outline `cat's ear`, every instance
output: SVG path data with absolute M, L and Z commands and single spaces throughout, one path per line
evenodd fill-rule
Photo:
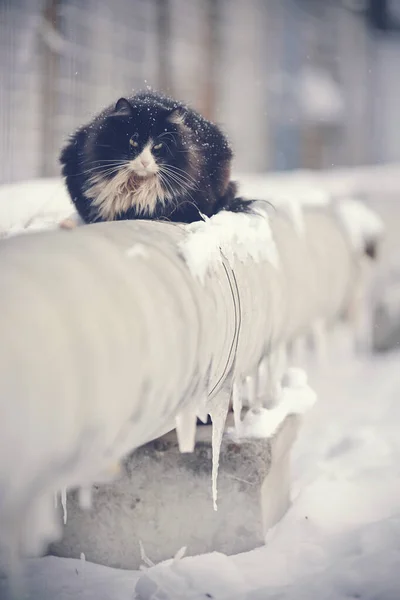
M 169 112 L 168 117 L 168 121 L 174 124 L 179 125 L 185 124 L 185 120 L 186 110 L 184 107 L 177 107 L 175 108 Z
M 133 109 L 131 105 L 128 100 L 122 97 L 117 102 L 114 109 L 109 116 L 114 118 L 125 117 L 129 117 L 133 115 Z

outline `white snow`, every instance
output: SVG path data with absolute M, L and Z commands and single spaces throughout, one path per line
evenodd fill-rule
M 400 437 L 397 430 L 400 417 L 400 353 L 372 357 L 365 356 L 354 358 L 339 335 L 326 363 L 309 369 L 310 379 L 318 393 L 319 401 L 307 415 L 294 450 L 292 507 L 269 534 L 266 546 L 238 556 L 222 558 L 217 554 L 181 559 L 187 571 L 186 582 L 190 590 L 197 586 L 198 593 L 215 591 L 214 600 L 237 599 L 235 587 L 243 581 L 246 600 L 346 600 L 350 598 L 396 600 L 400 595 Z M 155 580 L 163 590 L 163 579 L 176 581 L 165 563 L 142 573 L 115 570 L 87 563 L 83 573 L 81 561 L 48 557 L 26 561 L 26 574 L 30 591 L 29 600 L 117 600 L 134 600 L 133 591 L 140 576 Z M 198 585 L 189 573 L 201 573 L 202 580 Z M 6 582 L 0 579 L 0 598 Z M 201 594 L 181 598 L 205 598 Z M 204 580 L 210 586 L 204 591 Z M 148 582 L 147 590 L 153 589 Z M 168 595 L 158 597 L 168 599 Z
M 141 577 L 136 586 L 136 592 L 141 600 L 206 600 L 210 598 L 221 600 L 246 600 L 246 585 L 244 579 L 229 558 L 220 553 L 215 552 L 203 556 L 201 562 L 191 557 L 182 558 L 178 556 L 173 560 L 159 565 L 151 569 Z
M 76 214 L 62 179 L 57 178 L 52 179 L 41 179 L 0 186 L 0 238 L 12 235 L 40 230 L 57 228 L 60 222 Z
M 228 433 L 233 439 L 266 438 L 272 437 L 277 431 L 289 414 L 302 414 L 312 407 L 316 401 L 316 393 L 308 386 L 306 373 L 301 369 L 292 367 L 286 371 L 282 383 L 282 391 L 279 404 L 271 409 L 267 409 L 262 407 L 254 407 L 254 404 L 249 403 L 250 408 L 245 415 L 242 421 L 235 423 L 235 428 L 228 430 Z
M 382 235 L 384 230 L 384 224 L 380 217 L 360 201 L 349 197 L 337 203 L 336 210 L 342 222 L 352 244 L 355 249 L 363 252 L 366 241 L 379 239 Z
M 242 399 L 239 386 L 237 382 L 233 382 L 232 389 L 232 408 L 233 412 L 235 429 L 236 433 L 238 433 L 240 428 L 241 422 L 242 403 Z
M 180 246 L 183 255 L 192 273 L 203 282 L 208 271 L 213 269 L 217 265 L 222 263 L 224 256 L 232 268 L 235 260 L 244 261 L 250 257 L 255 261 L 268 260 L 277 268 L 279 264 L 279 260 L 277 250 L 270 227 L 267 213 L 260 206 L 259 213 L 255 215 L 232 213 L 223 211 L 205 221 L 193 223 L 186 226 L 187 236 Z
M 126 255 L 131 258 L 135 257 L 139 257 L 146 258 L 147 254 L 146 248 L 141 244 L 137 243 L 136 243 L 126 251 Z

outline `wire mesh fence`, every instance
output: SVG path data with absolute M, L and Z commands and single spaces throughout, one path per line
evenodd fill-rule
M 379 107 L 371 91 L 377 68 L 374 51 L 377 43 L 370 34 L 363 11 L 351 11 L 335 0 L 137 0 L 0 0 L 0 183 L 59 174 L 58 155 L 64 139 L 73 130 L 109 103 L 121 96 L 149 85 L 189 102 L 206 116 L 222 124 L 231 138 L 236 154 L 236 169 L 251 171 L 368 163 L 371 159 Z

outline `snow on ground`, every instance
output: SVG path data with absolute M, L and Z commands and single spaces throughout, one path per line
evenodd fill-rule
M 182 591 L 159 598 L 205 598 L 218 578 L 216 600 L 242 598 L 249 600 L 344 600 L 352 597 L 367 600 L 397 600 L 400 596 L 400 438 L 397 431 L 400 418 L 400 352 L 378 356 L 351 356 L 342 334 L 335 340 L 325 365 L 309 365 L 310 383 L 319 394 L 319 401 L 307 415 L 294 451 L 293 468 L 293 505 L 283 519 L 270 533 L 265 547 L 226 559 L 225 568 L 221 572 L 221 554 L 180 560 L 181 572 L 185 574 Z M 136 581 L 142 573 L 119 571 L 80 561 L 49 557 L 27 561 L 26 569 L 30 600 L 133 600 Z M 170 567 L 159 565 L 157 574 L 150 569 L 147 573 L 167 593 L 171 576 Z M 203 591 L 194 574 L 200 569 L 206 572 Z M 247 594 L 236 595 L 238 575 L 243 582 Z M 4 582 L 0 581 L 0 599 L 4 591 Z M 198 593 L 193 596 L 193 584 Z

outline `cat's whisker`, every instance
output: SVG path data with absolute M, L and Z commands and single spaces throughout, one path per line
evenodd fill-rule
M 126 163 L 117 162 L 119 163 L 116 163 L 118 164 L 106 166 L 108 165 L 101 166 L 103 165 L 98 165 L 89 169 L 79 172 L 82 174 L 96 173 L 97 172 L 100 174 L 107 174 L 113 171 L 117 171 L 125 166 Z
M 164 137 L 170 137 L 172 142 L 177 146 L 176 137 L 178 137 L 178 134 L 174 132 L 165 132 L 159 136 L 157 137 L 160 139 L 162 139 Z
M 181 201 L 171 213 L 172 214 L 179 208 L 183 205 L 187 204 L 190 205 L 194 206 L 195 208 L 199 213 L 200 215 L 200 210 L 196 203 L 189 200 L 183 200 L 185 201 Z
M 101 159 L 93 161 L 88 162 L 86 166 L 95 165 L 99 166 L 103 165 L 110 164 L 108 165 L 120 163 L 118 164 L 124 164 L 129 159 L 121 157 L 123 158 L 115 159 Z
M 188 188 L 188 186 L 183 182 L 179 180 L 174 178 L 171 174 L 165 174 L 166 179 L 169 180 L 180 188 L 180 192 L 186 192 L 186 191 Z
M 181 190 L 181 194 L 185 194 L 184 195 L 189 197 L 190 199 L 190 201 L 184 201 L 184 203 L 189 203 L 194 205 L 195 206 L 196 206 L 195 201 L 193 197 L 190 193 L 187 187 L 188 186 L 183 186 L 180 184 L 182 189 Z M 177 203 L 177 207 L 178 209 L 178 205 Z M 178 181 L 177 183 L 179 184 Z
M 188 177 L 184 173 L 176 172 L 168 168 L 163 166 L 162 169 L 165 174 L 171 176 L 169 177 L 177 179 L 186 187 L 191 187 L 195 189 L 197 189 L 197 185 L 196 181 Z
M 81 171 L 73 175 L 70 176 L 73 177 L 79 177 L 83 175 L 87 175 L 90 177 L 94 177 L 97 175 L 101 175 L 108 176 L 112 174 L 113 173 L 117 173 L 120 169 L 120 167 L 117 168 L 112 170 L 103 171 L 105 170 L 94 171 L 92 170 Z
M 171 201 L 173 201 L 175 195 L 171 186 L 167 179 L 163 176 L 161 172 L 159 172 L 159 177 L 162 184 L 167 190 L 171 197 Z
M 98 166 L 88 168 L 81 172 L 86 172 L 102 171 L 106 171 L 110 169 L 121 168 L 124 166 L 122 162 L 118 164 L 110 165 L 96 165 Z
M 91 160 L 87 163 L 90 164 L 92 164 L 108 162 L 121 162 L 121 158 L 117 159 L 110 159 L 102 158 L 100 159 L 95 160 Z
M 106 171 L 95 172 L 91 171 L 81 172 L 78 173 L 74 176 L 80 176 L 85 175 L 89 177 L 90 178 L 94 178 L 97 176 L 103 176 L 108 177 L 110 176 L 118 173 L 120 169 L 119 168 L 111 171 Z
M 196 180 L 186 171 L 179 168 L 173 165 L 165 165 L 164 167 L 165 169 L 173 172 L 176 174 L 180 174 L 181 176 L 189 181 L 194 182 L 192 183 L 197 184 Z
M 191 177 L 193 177 L 185 170 L 180 168 L 175 165 L 169 164 L 165 165 L 167 168 L 178 171 L 185 174 L 186 176 Z
M 165 176 L 168 177 L 186 193 L 189 193 L 189 189 L 193 187 L 191 183 L 191 182 L 186 181 L 182 176 L 178 176 L 178 174 L 171 172 L 166 172 L 165 170 Z
M 176 171 L 172 171 L 168 169 L 164 169 L 164 173 L 178 178 L 179 180 L 183 182 L 190 187 L 192 186 L 196 186 L 197 184 L 195 180 L 194 179 L 190 179 L 181 173 L 177 173 Z

